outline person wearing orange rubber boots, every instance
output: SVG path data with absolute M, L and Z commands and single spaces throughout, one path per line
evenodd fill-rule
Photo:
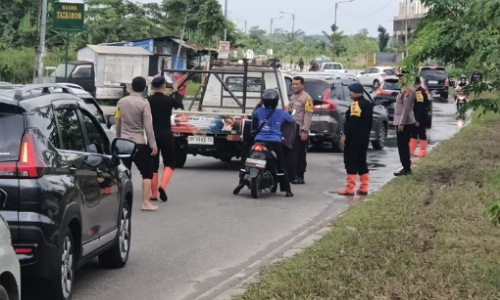
M 430 102 L 426 90 L 422 86 L 421 79 L 418 75 L 415 79 L 415 83 L 414 86 L 416 95 L 413 109 L 416 121 L 415 125 L 414 130 L 411 135 L 410 144 L 410 156 L 422 157 L 426 155 L 428 143 L 426 133 L 426 128 L 428 120 L 428 110 L 430 107 Z M 420 152 L 415 155 L 415 151 L 417 146 L 420 139 Z
M 158 200 L 158 194 L 163 202 L 169 200 L 166 193 L 168 183 L 172 177 L 174 166 L 175 139 L 171 130 L 171 117 L 173 109 L 182 107 L 182 103 L 173 96 L 168 96 L 164 94 L 167 84 L 166 79 L 162 76 L 153 78 L 151 84 L 154 94 L 148 97 L 152 113 L 152 122 L 157 144 L 159 149 L 158 153 L 153 158 L 153 178 L 151 187 L 152 191 L 151 200 Z M 158 183 L 159 179 L 158 172 L 160 164 L 160 153 L 163 159 L 164 167 L 163 177 L 160 186 Z
M 359 175 L 361 184 L 357 192 L 358 195 L 368 195 L 369 179 L 369 172 L 367 164 L 367 152 L 369 145 L 369 141 L 373 118 L 373 109 L 374 105 L 363 97 L 364 89 L 360 83 L 354 83 L 348 86 L 352 102 L 345 115 L 345 120 L 344 127 L 341 138 L 341 143 L 344 147 L 344 162 L 347 173 L 346 184 L 346 188 L 336 191 L 340 195 L 352 196 L 355 192 L 356 181 L 357 175 Z

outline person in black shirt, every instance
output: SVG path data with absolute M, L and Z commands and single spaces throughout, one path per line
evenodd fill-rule
M 414 156 L 418 157 L 422 157 L 426 155 L 428 143 L 426 133 L 426 127 L 428 120 L 428 111 L 430 107 L 430 102 L 428 97 L 427 92 L 422 86 L 421 82 L 421 78 L 417 76 L 415 79 L 415 83 L 414 85 L 416 96 L 413 109 L 416 121 L 415 125 L 414 130 L 411 134 L 410 145 L 410 155 L 414 155 L 418 144 L 418 140 L 420 139 L 420 152 Z
M 164 92 L 166 88 L 166 79 L 161 76 L 153 79 L 151 83 L 154 94 L 147 98 L 151 108 L 153 123 L 153 127 L 158 147 L 158 151 L 157 155 L 153 157 L 153 168 L 152 193 L 151 200 L 157 200 L 159 192 L 161 201 L 167 201 L 167 186 L 173 174 L 174 168 L 175 140 L 171 130 L 171 117 L 173 108 L 181 108 L 182 104 L 173 96 L 166 96 Z M 161 184 L 158 185 L 159 178 L 158 173 L 160 162 L 160 152 L 163 160 L 164 168 Z
M 367 162 L 367 152 L 369 144 L 370 133 L 373 119 L 373 109 L 374 105 L 363 97 L 364 89 L 360 83 L 354 83 L 348 86 L 350 92 L 350 96 L 353 101 L 345 114 L 345 122 L 343 132 L 341 138 L 341 144 L 344 145 L 344 162 L 347 173 L 347 184 L 345 188 L 337 191 L 338 195 L 354 195 L 354 191 L 356 184 L 356 176 L 360 176 L 361 185 L 357 192 L 360 195 L 368 195 L 369 173 Z
M 482 72 L 481 72 L 479 67 L 477 67 L 475 71 L 473 73 L 470 80 L 471 84 L 473 84 L 481 82 L 483 79 L 483 77 Z

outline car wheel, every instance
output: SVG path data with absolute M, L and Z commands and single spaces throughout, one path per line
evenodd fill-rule
M 339 137 L 338 140 L 334 141 L 332 141 L 332 148 L 333 152 L 342 153 L 344 152 L 344 146 L 341 144 L 340 139 Z
M 1 285 L 0 286 L 0 300 L 8 300 L 10 299 L 8 294 L 5 288 Z
M 51 293 L 50 299 L 59 300 L 64 300 L 71 299 L 73 290 L 75 271 L 75 247 L 73 235 L 70 229 L 68 228 L 60 232 L 63 237 L 59 246 L 61 261 L 55 276 L 50 282 L 52 288 L 47 292 Z
M 373 89 L 378 89 L 380 85 L 380 82 L 378 80 L 374 80 L 373 85 L 372 84 Z
M 387 128 L 385 124 L 381 124 L 378 130 L 377 136 L 377 140 L 372 142 L 372 145 L 374 149 L 379 150 L 383 149 L 385 146 L 387 135 Z
M 105 252 L 99 255 L 99 263 L 102 267 L 109 268 L 121 268 L 127 263 L 129 255 L 130 250 L 131 236 L 131 211 L 129 203 L 125 202 L 121 211 L 119 224 L 118 233 L 115 244 L 109 249 Z

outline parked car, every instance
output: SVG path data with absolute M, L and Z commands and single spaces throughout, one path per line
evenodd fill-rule
M 0 213 L 0 299 L 5 300 L 21 300 L 21 288 L 20 265 L 15 252 L 12 246 L 10 230 L 8 225 Z M 4 206 L 7 200 L 7 193 L 0 188 L 0 208 Z
M 22 277 L 43 283 L 44 299 L 63 300 L 71 299 L 76 269 L 98 256 L 100 266 L 120 269 L 127 263 L 130 247 L 131 211 L 133 199 L 133 193 L 130 171 L 120 162 L 120 158 L 131 157 L 137 148 L 134 142 L 117 138 L 111 143 L 91 110 L 67 86 L 58 84 L 39 84 L 8 90 L 0 90 L 0 132 L 9 132 L 0 141 L 0 189 L 7 194 L 5 206 L 0 208 L 0 213 L 10 226 L 13 246 L 20 262 Z
M 70 83 L 61 83 L 57 85 L 53 85 L 52 89 L 56 89 L 54 90 L 60 92 L 62 91 L 60 86 L 64 86 L 68 87 L 71 92 L 79 98 L 81 99 L 81 101 L 87 105 L 87 109 L 94 115 L 103 128 L 107 135 L 110 140 L 113 140 L 116 135 L 115 131 L 110 129 L 114 122 L 110 124 L 110 120 L 109 116 L 105 116 L 103 111 L 95 99 L 90 93 L 86 91 L 80 86 L 76 84 Z M 2 89 L 9 90 L 18 89 L 23 87 L 26 85 L 14 85 L 10 85 L 0 86 L 0 90 Z
M 429 94 L 432 98 L 439 97 L 443 100 L 448 101 L 449 83 L 449 77 L 444 67 L 430 66 L 428 67 L 424 67 L 420 68 L 419 75 L 423 80 L 430 94 Z
M 324 142 L 328 142 L 332 144 L 334 151 L 340 152 L 344 149 L 340 143 L 340 133 L 343 128 L 345 120 L 345 114 L 351 103 L 350 94 L 348 89 L 348 85 L 359 81 L 356 77 L 348 75 L 323 76 L 304 74 L 305 86 L 305 91 L 314 99 L 313 116 L 310 132 L 310 141 L 312 145 L 321 146 Z M 381 105 L 375 105 L 373 119 L 373 124 L 370 138 L 373 148 L 379 150 L 384 148 L 387 136 L 388 124 L 388 117 L 386 109 Z M 365 90 L 365 98 L 373 102 L 372 98 Z
M 337 62 L 325 62 L 323 63 L 322 63 L 319 70 L 320 72 L 333 73 L 346 73 L 346 71 L 341 63 Z
M 361 84 L 365 86 L 373 87 L 373 89 L 377 89 L 384 80 L 386 76 L 395 75 L 395 68 L 391 67 L 378 66 L 372 67 L 367 69 L 359 74 L 358 78 Z
M 374 98 L 375 102 L 382 105 L 387 109 L 389 121 L 389 125 L 393 125 L 394 115 L 394 107 L 396 98 L 400 91 L 400 87 L 399 78 L 395 76 L 390 76 L 385 79 L 380 88 L 376 90 L 376 94 Z M 430 102 L 430 106 L 428 110 L 428 122 L 426 125 L 427 129 L 432 127 L 432 99 L 433 98 L 429 97 Z M 427 88 L 422 78 L 422 87 L 428 92 Z

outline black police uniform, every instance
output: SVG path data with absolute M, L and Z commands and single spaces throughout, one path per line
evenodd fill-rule
M 416 97 L 413 110 L 414 110 L 415 119 L 419 123 L 419 127 L 415 126 L 411 136 L 414 139 L 427 140 L 426 133 L 426 128 L 428 120 L 428 111 L 430 107 L 430 102 L 427 93 L 425 89 L 420 87 L 415 90 Z
M 369 173 L 366 159 L 369 145 L 370 134 L 373 118 L 373 110 L 374 104 L 362 97 L 360 97 L 352 102 L 346 113 L 346 118 L 343 132 L 346 137 L 344 151 L 344 163 L 348 175 L 361 175 Z

